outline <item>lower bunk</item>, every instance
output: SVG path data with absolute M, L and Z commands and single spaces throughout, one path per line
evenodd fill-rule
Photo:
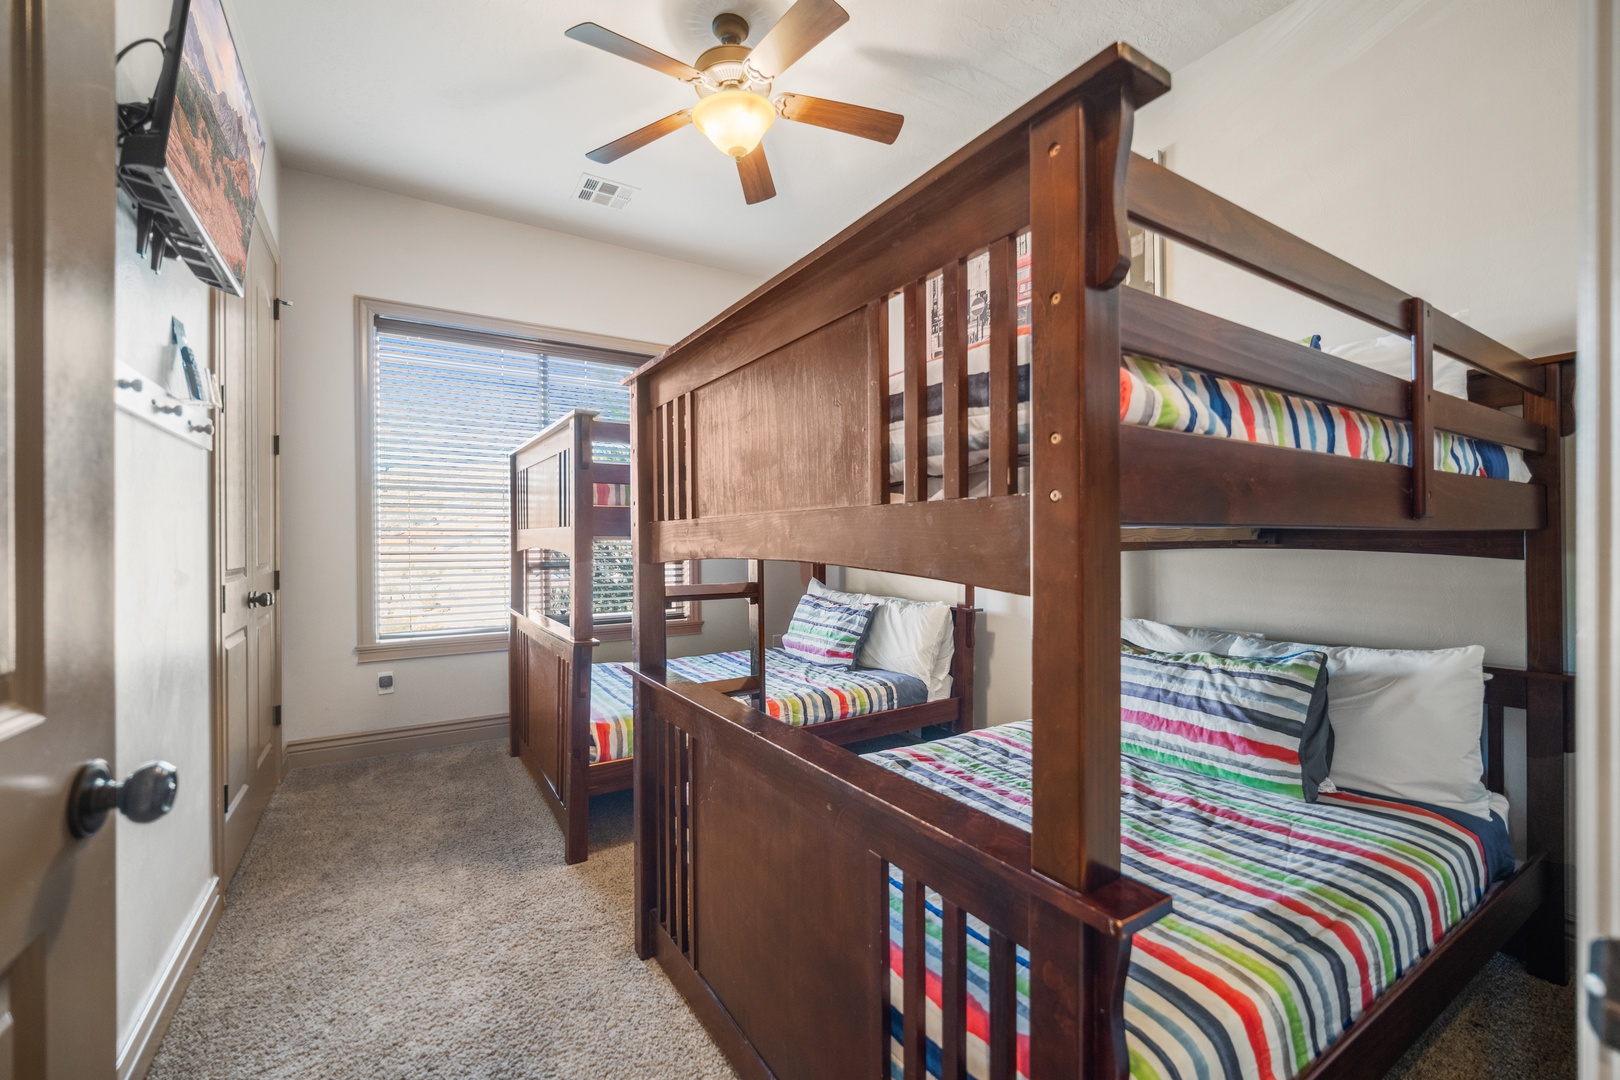
M 1139 1080 L 1180 1077 L 1281 1079 L 1298 1075 L 1486 899 L 1493 882 L 1509 879 L 1518 869 L 1503 819 L 1469 819 L 1407 802 L 1343 793 L 1323 793 L 1316 804 L 1172 767 L 1126 753 L 1121 778 L 1122 870 L 1172 897 L 1173 911 L 1135 936 L 1123 1003 L 1130 1073 Z M 881 752 L 867 759 L 1026 830 L 1030 829 L 1032 734 L 1028 720 L 926 744 Z M 989 930 L 978 919 L 967 919 L 967 1076 L 980 1080 L 988 1076 Z M 926 1075 L 942 1077 L 943 903 L 932 891 L 925 896 L 927 1011 Z M 903 1076 L 904 925 L 904 876 L 895 871 L 890 880 L 892 1077 Z M 1016 979 L 1021 1016 L 1015 1074 L 1029 1076 L 1028 952 L 1020 949 Z
M 912 675 L 882 669 L 825 667 L 798 661 L 780 647 L 765 650 L 764 712 L 792 726 L 814 727 L 817 735 L 842 743 L 938 724 L 957 725 L 961 711 L 955 698 L 946 696 L 930 702 L 928 686 Z M 633 684 L 626 664 L 602 663 L 593 666 L 589 757 L 592 764 L 631 757 L 633 749 Z M 752 683 L 752 657 L 747 650 L 673 658 L 667 666 L 670 679 L 725 687 Z M 739 697 L 749 696 L 750 691 L 735 691 Z
M 1515 862 L 1501 818 L 1475 819 L 1397 800 L 1326 791 L 1314 803 L 1126 753 L 1121 777 L 1122 877 L 1084 894 L 1067 889 L 1029 869 L 1031 726 L 1025 721 L 859 758 L 704 688 L 639 674 L 637 948 L 659 961 L 744 1077 L 939 1077 L 1002 1080 L 1074 1077 L 1324 1078 L 1381 1076 L 1492 955 L 1543 916 L 1547 865 L 1542 853 Z M 1501 703 L 1521 700 L 1531 676 L 1498 671 L 1487 693 L 1487 737 L 1500 746 Z
M 764 681 L 755 676 L 753 654 L 747 649 L 671 659 L 669 678 L 701 684 L 761 706 L 767 714 L 834 744 L 847 744 L 932 727 L 961 731 L 972 728 L 974 609 L 967 605 L 923 604 L 886 597 L 866 597 L 877 608 L 884 603 L 905 607 L 910 615 L 925 614 L 934 647 L 924 658 L 911 657 L 904 647 L 886 654 L 880 651 L 845 664 L 813 663 L 783 648 L 762 649 Z M 522 760 L 564 833 L 566 862 L 582 862 L 589 856 L 589 801 L 591 797 L 632 787 L 635 734 L 632 681 L 626 664 L 590 661 L 595 642 L 564 639 L 537 622 L 513 616 L 510 683 L 512 753 Z M 850 599 L 815 582 L 811 593 Z M 902 672 L 868 663 L 887 655 Z

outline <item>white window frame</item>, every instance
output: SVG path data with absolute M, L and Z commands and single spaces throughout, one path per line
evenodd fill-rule
M 381 316 L 545 342 L 601 348 L 650 356 L 658 354 L 664 347 L 654 343 L 573 330 L 561 329 L 356 295 L 356 517 L 358 561 L 357 595 L 358 609 L 356 656 L 362 662 L 501 651 L 508 647 L 508 632 L 440 635 L 413 641 L 379 641 L 376 620 L 376 370 L 374 320 Z

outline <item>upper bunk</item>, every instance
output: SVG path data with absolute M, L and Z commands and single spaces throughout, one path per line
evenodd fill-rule
M 1539 362 L 1129 150 L 1132 111 L 1169 87 L 1165 72 L 1121 44 L 1099 55 L 799 262 L 642 367 L 634 377 L 638 450 L 654 467 L 643 497 L 644 563 L 722 556 L 814 561 L 905 573 L 1026 594 L 1030 589 L 1031 476 L 1041 499 L 1079 498 L 1085 513 L 1118 518 L 1122 547 L 1205 542 L 1435 550 L 1517 557 L 1557 504 L 1558 445 L 1565 388 L 1559 365 Z M 1398 378 L 1137 289 L 1117 287 L 1129 266 L 1128 221 L 1413 342 L 1412 378 Z M 1142 367 L 1261 398 L 1261 406 L 1319 410 L 1328 424 L 1372 426 L 1393 451 L 1311 452 L 1308 438 L 1217 438 L 1130 421 L 1121 397 Z M 1100 126 L 1073 136 L 1089 160 L 1067 173 L 1050 167 L 1062 144 L 1042 127 L 1064 104 L 1112 95 L 1111 107 L 1082 110 Z M 1083 415 L 1089 466 L 1117 457 L 1117 482 L 1102 486 L 1063 474 L 1058 418 Z M 1517 464 L 1515 480 L 1446 470 L 1454 446 Z M 1436 357 L 1451 357 L 1470 371 L 1469 399 L 1435 389 Z
M 630 425 L 605 421 L 592 411 L 571 410 L 509 454 L 511 582 L 510 616 L 531 632 L 543 631 L 572 644 L 594 645 L 593 570 L 601 541 L 628 541 L 630 534 Z

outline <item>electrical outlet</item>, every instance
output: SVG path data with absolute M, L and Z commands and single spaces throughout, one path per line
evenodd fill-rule
M 394 677 L 392 671 L 378 673 L 377 679 L 377 691 L 379 695 L 394 694 Z

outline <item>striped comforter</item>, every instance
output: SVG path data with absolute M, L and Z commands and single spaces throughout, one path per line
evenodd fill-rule
M 924 683 L 907 675 L 874 669 L 843 668 L 805 663 L 776 648 L 766 650 L 767 713 L 793 726 L 809 725 L 923 703 L 928 695 Z M 633 685 L 626 666 L 615 662 L 592 665 L 590 762 L 608 761 L 630 756 L 633 744 Z M 703 682 L 746 677 L 750 674 L 750 657 L 747 650 L 670 659 L 668 666 L 668 679 Z
M 1126 994 L 1126 1020 L 1132 1077 L 1194 1080 L 1284 1080 L 1300 1072 L 1385 989 L 1477 904 L 1489 882 L 1484 845 L 1474 834 L 1441 816 L 1404 804 L 1345 794 L 1324 795 L 1314 804 L 1126 756 L 1122 767 L 1122 860 L 1124 872 L 1172 895 L 1174 912 L 1136 935 Z M 1027 830 L 1030 820 L 1030 725 L 1028 721 L 868 756 L 871 760 Z M 969 918 L 969 1073 L 987 1077 L 988 930 Z M 940 897 L 929 892 L 929 1076 L 939 1074 Z M 903 942 L 899 872 L 891 869 L 891 1002 L 903 1002 Z M 1019 949 L 1019 1073 L 1028 1073 L 1028 954 Z M 892 1077 L 900 1077 L 902 1016 L 892 1008 Z

